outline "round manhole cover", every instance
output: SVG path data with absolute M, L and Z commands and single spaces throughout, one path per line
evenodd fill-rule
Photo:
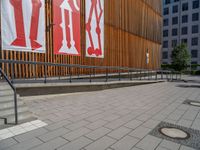
M 175 139 L 188 139 L 190 136 L 188 133 L 182 130 L 177 128 L 168 127 L 164 127 L 160 129 L 160 133 L 168 137 Z
M 200 102 L 189 102 L 190 105 L 200 107 Z

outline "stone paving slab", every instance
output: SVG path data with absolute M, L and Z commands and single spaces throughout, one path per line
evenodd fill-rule
M 195 150 L 189 145 L 185 146 L 185 143 L 178 143 L 162 137 L 157 137 L 150 135 L 150 132 L 159 124 L 163 121 L 172 124 L 188 128 L 192 130 L 200 130 L 200 108 L 183 104 L 186 99 L 200 100 L 200 94 L 199 89 L 192 85 L 200 85 L 193 82 L 184 83 L 182 82 L 166 82 L 156 84 L 131 87 L 92 92 L 68 94 L 46 96 L 26 98 L 24 99 L 30 109 L 39 119 L 48 124 L 48 125 L 41 128 L 0 141 L 0 150 L 18 150 L 16 149 L 25 150 L 31 149 L 38 150 L 55 150 L 59 149 L 68 150 Z

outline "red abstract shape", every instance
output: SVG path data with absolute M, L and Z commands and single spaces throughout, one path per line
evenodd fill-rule
M 69 13 L 66 9 L 65 11 L 65 15 L 66 27 L 66 37 L 67 35 L 66 39 L 67 37 L 66 41 L 67 39 L 67 44 L 68 48 L 71 48 L 71 42 L 70 44 L 71 39 L 70 34 L 67 33 L 70 33 L 70 28 L 69 24 L 70 26 L 69 17 Z
M 77 10 L 74 5 L 74 1 L 72 0 L 68 0 L 68 2 L 72 10 L 73 29 L 73 33 L 70 33 L 70 24 L 69 11 L 67 10 L 65 10 L 65 21 L 66 33 L 67 47 L 70 49 L 72 46 L 70 40 L 71 42 L 71 38 L 70 34 L 73 34 L 73 36 L 75 43 L 75 47 L 77 50 L 79 54 L 77 54 L 79 57 L 81 48 L 80 39 L 80 11 Z M 67 54 L 59 52 L 63 44 L 62 42 L 64 37 L 63 36 L 63 30 L 61 26 L 62 22 L 63 22 L 62 18 L 61 5 L 64 1 L 65 0 L 54 0 L 53 3 L 53 18 L 54 26 L 53 30 L 54 48 L 54 54 Z M 80 8 L 80 0 L 76 0 L 76 2 L 79 8 Z M 73 54 L 68 54 L 71 55 L 75 55 Z
M 17 37 L 12 43 L 11 45 L 24 47 L 28 46 L 26 44 L 26 38 L 25 33 L 23 11 L 22 4 L 22 0 L 10 0 L 10 2 L 14 9 L 15 21 Z M 42 5 L 41 1 L 39 0 L 32 0 L 32 10 L 31 23 L 30 32 L 30 36 L 29 36 L 31 44 L 31 48 L 34 50 L 39 48 L 43 46 L 37 42 L 38 29 L 39 25 L 39 21 L 40 9 Z
M 42 5 L 41 1 L 39 0 L 32 0 L 32 4 L 33 6 L 32 11 L 31 24 L 30 33 L 30 37 L 29 37 L 31 42 L 31 46 L 33 50 L 37 49 L 43 46 L 36 41 L 37 39 L 38 32 L 39 20 L 40 9 Z
M 10 0 L 10 2 L 14 9 L 15 19 L 16 30 L 17 36 L 15 40 L 13 41 L 11 45 L 18 46 L 26 47 L 25 29 L 24 28 L 23 14 L 22 7 L 22 0 Z
M 60 5 L 62 4 L 63 0 L 56 0 L 56 1 L 54 0 L 53 3 L 53 25 L 54 23 L 53 32 L 53 37 L 54 45 L 53 43 L 54 48 L 54 52 L 55 54 L 59 54 L 59 51 L 62 46 L 62 40 L 63 38 L 62 29 L 60 25 L 62 23 L 61 10 Z
M 95 54 L 97 56 L 103 55 L 102 54 L 101 37 L 101 33 L 100 22 L 103 14 L 102 3 L 101 5 L 101 0 L 91 0 L 92 4 L 90 10 L 88 22 L 86 24 L 86 30 L 88 33 L 90 44 L 92 46 L 87 49 L 89 55 L 91 55 Z M 99 48 L 94 49 L 94 43 L 91 32 L 91 27 L 92 19 L 93 11 L 95 14 L 97 27 L 96 28 L 96 32 L 98 36 L 98 42 Z M 100 14 L 98 14 L 97 7 L 98 4 L 100 9 Z

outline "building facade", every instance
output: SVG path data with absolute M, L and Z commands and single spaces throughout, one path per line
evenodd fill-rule
M 191 64 L 200 64 L 200 1 L 198 0 L 163 0 L 163 41 L 162 58 L 162 62 L 165 64 L 170 64 L 171 62 L 171 55 L 173 48 L 177 45 L 182 43 L 186 43 L 188 47 L 189 52 L 191 55 Z
M 86 16 L 85 8 L 86 0 L 80 0 L 80 35 L 81 39 L 80 44 L 80 56 L 66 55 L 58 55 L 54 53 L 54 46 L 55 42 L 53 36 L 54 36 L 53 32 L 55 28 L 54 12 L 52 7 L 54 2 L 51 0 L 45 2 L 46 30 L 46 53 L 37 53 L 18 51 L 13 51 L 2 49 L 1 52 L 1 59 L 6 60 L 12 60 L 55 63 L 62 64 L 76 64 L 92 66 L 114 66 L 136 68 L 142 68 L 155 69 L 160 68 L 162 37 L 162 0 L 105 0 L 104 3 L 104 51 L 104 58 L 96 58 L 86 57 L 86 24 L 85 20 Z M 19 65 L 14 65 L 14 75 L 16 78 L 27 77 L 33 77 L 35 73 L 39 77 L 44 76 L 44 66 L 38 64 L 36 68 L 32 65 L 25 65 L 21 64 Z M 66 75 L 68 72 L 68 68 L 61 68 L 54 66 L 56 67 L 47 67 L 47 75 L 49 76 Z M 9 68 L 8 64 L 2 64 L 2 66 L 8 75 L 12 72 Z M 69 72 L 75 73 L 81 71 L 80 73 L 84 73 L 88 71 L 87 69 L 74 69 Z M 149 65 L 146 64 L 146 53 L 149 52 Z M 62 72 L 58 71 L 62 69 Z M 57 0 L 62 1 L 64 0 Z

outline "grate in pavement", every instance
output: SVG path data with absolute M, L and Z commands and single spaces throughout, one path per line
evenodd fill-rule
M 198 101 L 191 100 L 187 100 L 183 102 L 183 104 L 192 105 L 190 106 L 200 107 L 200 102 Z
M 200 132 L 199 130 L 195 130 L 190 128 L 183 127 L 178 125 L 172 124 L 165 122 L 161 122 L 156 128 L 152 130 L 149 134 L 159 138 L 165 139 L 176 143 L 181 144 L 186 146 L 191 147 L 195 149 L 200 149 Z M 161 132 L 161 130 L 163 131 L 165 132 Z

